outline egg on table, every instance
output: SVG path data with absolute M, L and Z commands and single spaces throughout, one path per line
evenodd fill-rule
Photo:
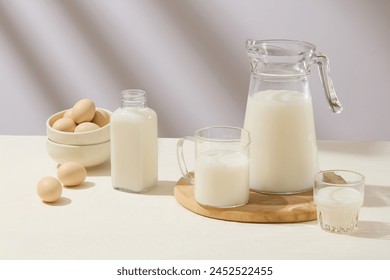
M 84 166 L 78 163 L 68 161 L 70 162 L 65 162 L 60 165 L 57 170 L 57 176 L 59 180 L 63 185 L 68 187 L 72 187 L 80 185 L 85 181 L 87 174 L 87 172 Z
M 61 197 L 62 193 L 62 186 L 60 182 L 55 178 L 50 176 L 47 176 L 40 179 L 37 185 L 37 191 L 40 198 L 45 202 L 51 203 L 56 201 Z

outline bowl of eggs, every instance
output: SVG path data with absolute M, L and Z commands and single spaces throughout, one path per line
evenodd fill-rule
M 81 99 L 71 108 L 54 114 L 48 118 L 46 122 L 47 142 L 47 151 L 51 158 L 58 163 L 70 161 L 77 162 L 81 164 L 85 167 L 95 166 L 103 163 L 110 158 L 110 121 L 111 111 L 101 108 L 97 108 L 92 100 L 88 99 Z

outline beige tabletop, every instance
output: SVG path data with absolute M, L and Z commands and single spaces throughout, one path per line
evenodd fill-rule
M 45 136 L 0 136 L 0 259 L 213 259 L 390 259 L 390 142 L 319 142 L 320 169 L 349 169 L 363 173 L 366 177 L 365 201 L 361 211 L 358 231 L 348 235 L 333 234 L 322 231 L 315 221 L 296 223 L 266 224 L 255 224 L 221 221 L 197 215 L 183 208 L 174 198 L 173 189 L 181 174 L 176 161 L 176 139 L 159 138 L 159 181 L 156 188 L 144 194 L 132 194 L 114 190 L 111 186 L 109 163 L 89 169 L 86 182 L 80 187 L 64 189 L 61 200 L 51 205 L 42 203 L 36 192 L 36 184 L 42 176 L 56 176 L 56 165 L 46 152 Z

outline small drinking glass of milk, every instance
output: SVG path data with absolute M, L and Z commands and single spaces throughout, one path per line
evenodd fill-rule
M 317 173 L 314 177 L 314 199 L 317 209 L 317 219 L 322 229 L 329 232 L 338 233 L 348 233 L 356 230 L 358 226 L 358 219 L 360 207 L 363 205 L 364 197 L 364 193 L 365 179 L 363 175 L 353 171 L 343 170 L 330 170 Z
M 249 156 L 250 136 L 248 131 L 242 128 L 227 126 L 213 126 L 203 128 L 196 131 L 194 136 L 187 136 L 180 139 L 177 144 L 177 155 L 180 169 L 186 181 L 194 185 L 194 192 L 195 200 L 201 205 L 220 208 L 227 208 L 240 206 L 246 204 L 249 199 Z M 186 141 L 190 141 L 195 143 L 195 168 L 194 173 L 189 172 L 184 157 L 183 146 Z

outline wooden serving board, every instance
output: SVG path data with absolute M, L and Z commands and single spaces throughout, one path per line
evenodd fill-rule
M 313 199 L 313 193 L 311 190 L 303 193 L 288 195 L 278 195 L 264 194 L 251 191 L 249 201 L 246 205 L 233 208 L 216 208 L 199 205 L 195 200 L 194 195 L 194 187 L 182 177 L 177 183 L 174 189 L 174 195 L 177 201 L 185 208 L 197 214 L 211 218 L 229 221 L 252 223 L 286 223 L 310 221 L 316 219 L 316 208 Z

